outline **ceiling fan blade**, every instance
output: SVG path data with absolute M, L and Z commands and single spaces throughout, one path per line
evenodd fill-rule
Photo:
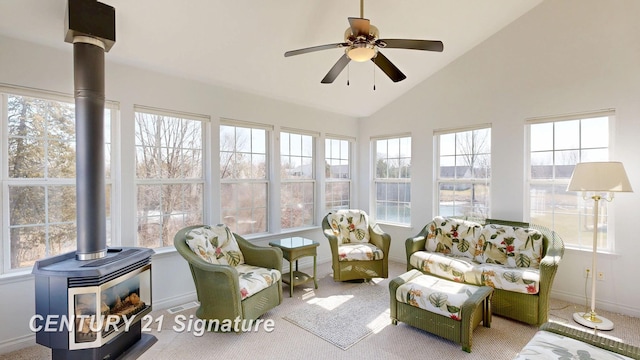
M 376 57 L 370 59 L 394 82 L 398 82 L 407 78 L 395 65 L 390 62 L 388 58 L 378 51 Z
M 349 17 L 348 20 L 349 21 L 352 33 L 354 36 L 365 35 L 365 36 L 369 35 L 370 25 L 370 21 L 369 19 Z
M 443 44 L 441 41 L 429 40 L 422 40 L 400 39 L 381 39 L 376 42 L 380 47 L 387 48 L 395 48 L 410 49 L 441 52 L 443 51 Z M 382 46 L 382 43 L 387 44 Z
M 346 54 L 343 54 L 343 55 L 334 65 L 322 80 L 321 83 L 326 83 L 324 84 L 332 83 L 347 65 L 351 60 Z
M 303 54 L 317 51 L 335 48 L 341 48 L 349 45 L 346 43 L 335 43 L 333 44 L 329 44 L 317 46 L 306 48 L 289 51 L 285 52 L 284 56 L 286 57 Z

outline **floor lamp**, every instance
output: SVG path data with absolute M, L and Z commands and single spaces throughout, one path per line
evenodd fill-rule
M 576 322 L 587 327 L 603 330 L 609 330 L 613 329 L 613 322 L 596 314 L 595 309 L 596 279 L 597 240 L 598 232 L 598 213 L 600 200 L 613 201 L 613 192 L 631 192 L 632 189 L 622 163 L 618 162 L 586 162 L 576 164 L 567 191 L 579 191 L 583 192 L 583 197 L 586 201 L 589 197 L 585 196 L 586 191 L 595 193 L 590 198 L 594 200 L 593 248 L 592 258 L 591 275 L 592 282 L 591 287 L 591 312 L 577 312 L 572 315 Z M 601 193 L 606 193 L 603 198 Z

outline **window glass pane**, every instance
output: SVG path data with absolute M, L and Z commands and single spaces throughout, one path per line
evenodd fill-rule
M 585 119 L 581 121 L 581 142 L 582 148 L 608 148 L 609 138 L 608 117 L 597 117 L 599 118 Z
M 531 166 L 531 177 L 534 179 L 553 179 L 553 151 L 548 152 L 532 152 L 530 156 Z
M 307 226 L 313 225 L 314 203 L 314 184 L 310 182 L 288 182 L 282 184 L 281 193 L 281 226 L 283 229 Z
M 574 120 L 572 121 L 561 121 L 554 124 L 555 128 L 554 137 L 554 146 L 556 150 L 569 149 L 578 149 L 580 146 L 579 142 L 580 136 L 579 128 L 580 124 L 580 120 Z
M 553 150 L 553 123 L 543 123 L 541 124 L 534 124 L 530 125 L 530 144 L 532 152 Z
M 452 134 L 444 134 L 439 136 L 440 150 L 440 155 L 442 156 L 451 155 L 455 155 L 456 151 L 455 152 L 456 147 L 455 146 L 455 133 L 450 133 Z

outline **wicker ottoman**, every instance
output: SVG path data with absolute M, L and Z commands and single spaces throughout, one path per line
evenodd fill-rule
M 483 326 L 489 328 L 491 320 L 491 307 L 490 303 L 493 288 L 485 286 L 474 286 L 455 282 L 424 274 L 414 269 L 392 280 L 389 285 L 390 293 L 390 316 L 394 326 L 399 321 L 455 342 L 461 344 L 464 351 L 471 352 L 472 340 L 472 331 L 482 320 Z

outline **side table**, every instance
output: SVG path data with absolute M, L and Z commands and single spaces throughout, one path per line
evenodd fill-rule
M 282 250 L 284 258 L 289 261 L 290 267 L 289 273 L 283 274 L 281 279 L 287 284 L 289 284 L 290 296 L 291 298 L 293 295 L 293 290 L 294 286 L 305 283 L 313 279 L 316 290 L 318 287 L 316 276 L 316 266 L 317 248 L 320 244 L 312 240 L 300 237 L 292 237 L 273 241 L 269 243 L 271 246 L 278 247 Z M 298 259 L 305 256 L 313 256 L 313 276 L 309 276 L 308 274 L 298 271 Z M 295 261 L 295 271 L 293 268 L 293 261 Z

